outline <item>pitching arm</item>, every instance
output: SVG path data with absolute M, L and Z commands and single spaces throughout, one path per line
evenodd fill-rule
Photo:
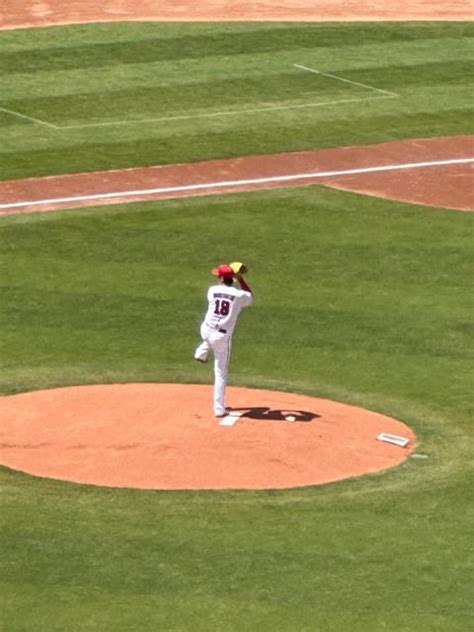
M 241 289 L 250 293 L 252 293 L 252 291 L 242 275 L 243 274 L 240 274 L 236 275 L 238 280 L 240 284 Z

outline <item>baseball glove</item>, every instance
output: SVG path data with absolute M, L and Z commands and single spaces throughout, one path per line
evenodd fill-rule
M 247 266 L 244 263 L 236 261 L 230 264 L 230 266 L 236 275 L 240 274 L 244 274 L 248 272 Z

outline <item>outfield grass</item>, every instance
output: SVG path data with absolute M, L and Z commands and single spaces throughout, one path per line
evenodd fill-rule
M 0 102 L 0 171 L 2 179 L 26 176 L 176 162 L 248 154 L 365 143 L 416 136 L 448 135 L 472 131 L 472 23 L 361 24 L 288 24 L 284 23 L 166 24 L 80 25 L 0 33 L 0 69 L 3 75 Z M 322 75 L 298 68 L 295 64 L 326 73 Z
M 0 625 L 1 632 L 154 632 L 158 630 L 326 632 L 468 632 L 471 628 L 472 547 L 466 530 L 472 513 L 472 367 L 471 216 L 464 213 L 398 203 L 314 186 L 1 218 L 2 267 L 2 393 L 90 382 L 160 381 L 211 382 L 211 370 L 192 361 L 210 268 L 223 259 L 246 260 L 256 300 L 236 330 L 231 371 L 232 384 L 296 391 L 355 404 L 399 418 L 414 428 L 418 438 L 417 452 L 426 456 L 384 473 L 320 487 L 270 492 L 152 492 L 101 488 L 49 481 L 0 468 L 2 543 Z M 0 43 L 11 99 L 0 107 L 8 108 L 16 100 L 59 105 L 52 120 L 61 125 L 81 121 L 81 106 L 66 98 L 70 90 L 98 95 L 106 75 L 116 91 L 122 75 L 141 100 L 154 63 L 165 64 L 173 108 L 184 108 L 172 85 L 199 83 L 203 101 L 188 106 L 207 111 L 209 99 L 194 65 L 184 80 L 184 70 L 204 56 L 212 86 L 225 82 L 221 103 L 229 107 L 226 67 L 229 60 L 243 77 L 258 77 L 260 58 L 265 85 L 277 86 L 270 62 L 306 53 L 305 65 L 326 61 L 323 71 L 394 92 L 403 96 L 288 113 L 182 122 L 99 132 L 94 128 L 60 131 L 2 114 L 5 177 L 267 151 L 469 132 L 467 80 L 461 79 L 471 25 L 286 25 L 268 24 L 184 25 L 132 24 L 86 26 L 0 33 Z M 319 87 L 338 91 L 327 77 L 315 77 Z M 107 120 L 108 114 L 91 108 L 90 115 Z M 309 81 L 295 72 L 294 85 Z M 141 51 L 143 69 L 133 61 Z M 23 75 L 11 70 L 24 62 Z M 352 96 L 360 87 L 347 85 Z

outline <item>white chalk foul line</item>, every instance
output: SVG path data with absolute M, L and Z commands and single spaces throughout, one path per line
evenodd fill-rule
M 206 183 L 133 190 L 95 194 L 33 200 L 0 204 L 0 209 L 9 209 L 33 206 L 68 203 L 130 197 L 138 197 L 151 195 L 206 190 L 263 184 L 288 182 L 300 180 L 335 177 L 382 172 L 424 168 L 473 163 L 474 157 L 410 163 L 395 164 L 360 168 L 297 174 L 249 179 L 210 182 Z

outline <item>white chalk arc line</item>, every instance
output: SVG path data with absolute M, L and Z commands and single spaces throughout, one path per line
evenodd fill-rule
M 53 126 L 59 130 L 67 130 L 124 125 L 133 125 L 195 119 L 258 113 L 262 112 L 292 110 L 295 109 L 314 108 L 324 106 L 337 105 L 367 101 L 372 101 L 376 99 L 399 97 L 394 93 L 389 93 L 379 90 L 379 92 L 385 92 L 386 94 L 335 100 L 282 106 L 274 105 L 263 107 L 235 110 L 211 112 L 207 112 L 198 114 L 186 115 L 169 116 L 157 118 L 139 119 L 78 124 L 61 126 Z
M 232 110 L 181 115 L 116 121 L 107 121 L 67 125 L 56 125 L 40 119 L 13 110 L 0 107 L 0 111 L 59 131 L 90 128 L 129 125 L 133 125 L 205 118 L 209 118 L 274 111 L 297 109 L 346 104 L 384 98 L 392 98 L 401 96 L 396 93 L 327 73 L 299 64 L 292 64 L 292 66 L 308 72 L 328 77 L 349 84 L 363 88 L 381 94 L 364 97 L 359 97 L 289 105 L 279 105 L 275 104 L 264 107 L 257 107 L 240 110 Z
M 16 111 L 7 109 L 0 106 L 0 111 L 22 119 L 54 129 L 61 129 L 57 126 L 37 118 L 26 115 Z
M 301 180 L 336 177 L 393 171 L 474 163 L 474 157 L 396 164 L 329 171 L 306 173 L 238 180 L 219 181 L 196 184 L 172 186 L 93 194 L 53 198 L 7 203 L 0 204 L 0 209 L 8 209 L 32 206 L 68 203 L 130 197 L 137 197 L 161 194 L 210 190 L 218 188 L 226 188 L 253 185 L 289 182 Z
M 349 84 L 373 91 L 383 93 L 387 95 L 395 97 L 401 96 L 394 92 L 385 90 L 377 87 L 347 79 L 330 73 L 326 73 L 300 64 L 293 64 L 293 66 L 306 71 L 335 79 L 336 80 Z

